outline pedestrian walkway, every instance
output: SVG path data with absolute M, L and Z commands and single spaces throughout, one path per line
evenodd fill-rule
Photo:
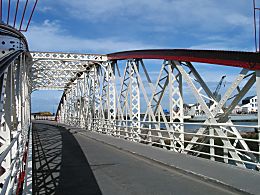
M 33 166 L 34 179 L 33 188 L 33 194 L 37 195 L 66 194 L 84 195 L 89 194 L 101 194 L 99 187 L 91 169 L 90 165 L 75 137 L 68 131 L 64 128 L 58 127 L 52 125 L 37 123 L 33 123 Z

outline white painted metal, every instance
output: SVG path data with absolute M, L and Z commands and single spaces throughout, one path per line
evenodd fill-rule
M 107 61 L 107 57 L 106 55 L 92 54 L 86 54 L 70 53 L 66 53 L 48 52 L 30 52 L 34 60 L 36 61 L 41 60 L 39 61 L 46 60 L 53 61 L 57 60 L 62 61 L 89 61 L 102 62 Z
M 103 55 L 87 54 L 58 53 L 44 52 L 30 52 L 33 58 L 31 74 L 32 86 L 32 90 L 47 89 L 64 89 L 72 81 L 70 80 L 75 78 L 77 73 L 82 72 L 89 70 L 94 63 L 99 63 L 107 61 L 107 57 Z
M 26 61 L 29 57 L 24 54 L 19 54 L 21 55 L 13 60 L 10 65 L 8 65 L 4 73 L 0 79 L 1 91 L 1 97 L 0 106 L 1 110 L 0 115 L 1 120 L 0 133 L 1 146 L 0 147 L 1 154 L 0 157 L 1 171 L 5 170 L 5 174 L 0 174 L 0 181 L 3 185 L 1 190 L 1 194 L 12 194 L 16 192 L 20 174 L 24 174 L 24 166 L 27 161 L 23 161 L 23 158 L 26 158 L 25 154 L 30 152 L 27 147 L 28 141 L 28 137 L 30 122 L 30 94 L 28 72 L 28 68 Z
M 8 56 L 20 50 L 26 50 L 26 47 L 24 41 L 18 37 L 16 37 L 9 35 L 0 35 L 0 59 L 3 59 Z
M 104 133 L 130 140 L 158 146 L 178 152 L 186 153 L 198 156 L 205 156 L 212 160 L 235 164 L 239 166 L 258 165 L 259 161 L 259 150 L 255 151 L 248 147 L 249 142 L 258 143 L 260 148 L 259 140 L 242 138 L 237 126 L 232 123 L 228 117 L 231 112 L 257 80 L 259 73 L 252 73 L 244 68 L 218 103 L 213 94 L 199 73 L 191 63 L 164 60 L 157 81 L 153 84 L 145 64 L 141 59 L 130 59 L 126 61 L 123 73 L 116 61 L 107 61 L 106 56 L 99 55 L 79 54 L 47 53 L 33 53 L 34 61 L 31 73 L 32 79 L 31 84 L 33 89 L 65 89 L 57 114 L 58 121 L 72 126 L 84 127 L 88 130 Z M 184 113 L 183 82 L 187 84 L 198 102 L 202 107 L 207 118 L 205 122 L 198 125 L 198 132 L 189 132 L 185 131 Z M 228 108 L 224 109 L 224 105 L 230 98 L 234 98 Z M 212 101 L 214 106 L 209 106 L 208 101 Z M 164 112 L 165 107 L 169 110 L 169 114 Z M 144 114 L 140 112 L 145 104 Z M 162 103 L 166 101 L 170 102 L 167 106 Z M 246 84 L 241 87 L 242 83 Z

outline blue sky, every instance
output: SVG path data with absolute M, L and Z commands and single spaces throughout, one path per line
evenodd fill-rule
M 107 53 L 125 50 L 155 48 L 181 48 L 235 50 L 254 51 L 253 30 L 253 16 L 252 1 L 248 0 L 151 0 L 130 0 L 126 1 L 122 0 L 54 0 L 40 0 L 28 32 L 25 34 L 28 40 L 31 51 L 56 51 L 106 54 Z M 53 111 L 59 101 L 61 92 L 34 92 L 32 96 L 32 111 Z M 227 81 L 231 81 L 239 69 L 226 67 L 198 65 L 197 67 L 205 80 L 212 83 L 213 89 L 223 74 L 227 74 Z M 156 71 L 159 69 L 155 68 L 150 71 Z M 193 98 L 186 100 L 192 102 Z

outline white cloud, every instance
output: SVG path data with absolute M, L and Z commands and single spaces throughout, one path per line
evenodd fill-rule
M 220 0 L 216 1 L 208 0 L 201 0 L 199 1 L 189 0 L 130 0 L 126 1 L 122 0 L 79 0 L 75 1 L 67 0 L 48 0 L 41 2 L 41 7 L 51 7 L 55 12 L 55 17 L 66 16 L 65 22 L 71 22 L 71 25 L 76 25 L 80 22 L 82 26 L 90 24 L 95 28 L 92 30 L 107 31 L 111 34 L 114 30 L 117 37 L 108 37 L 104 43 L 111 44 L 120 49 L 125 49 L 121 45 L 125 45 L 129 48 L 150 48 L 149 45 L 143 45 L 138 39 L 134 44 L 137 46 L 132 46 L 133 42 L 129 42 L 129 39 L 138 38 L 144 40 L 152 45 L 157 45 L 158 41 L 162 41 L 163 46 L 172 47 L 199 48 L 196 46 L 201 46 L 207 49 L 238 49 L 242 45 L 251 49 L 253 34 L 252 5 L 248 1 L 240 0 Z M 217 40 L 207 40 L 207 37 L 214 38 Z M 104 42 L 103 38 L 94 40 Z M 102 46 L 102 44 L 98 44 L 97 48 Z M 217 48 L 211 47 L 216 46 Z M 221 40 L 216 39 L 221 38 Z
M 115 20 L 128 20 L 134 17 L 135 23 L 143 23 L 158 24 L 166 26 L 168 25 L 172 25 L 176 27 L 183 26 L 192 26 L 198 29 L 219 30 L 230 27 L 233 25 L 246 29 L 249 23 L 252 23 L 251 18 L 247 16 L 243 10 L 248 8 L 251 12 L 251 5 L 247 1 L 239 0 L 228 0 L 230 1 L 222 0 L 215 1 L 209 0 L 201 0 L 199 1 L 189 0 L 130 0 L 126 1 L 122 0 L 79 0 L 75 1 L 67 0 L 56 0 L 65 6 L 72 17 L 79 18 L 83 20 L 86 20 L 97 23 L 101 21 L 113 22 Z
M 230 14 L 226 16 L 226 20 L 230 25 L 241 26 L 250 26 L 251 23 L 252 25 L 252 19 L 241 14 L 235 13 L 231 13 L 233 14 Z
M 244 51 L 254 51 L 253 42 L 248 42 L 248 38 L 248 37 L 243 34 L 230 34 L 228 35 L 201 35 L 199 44 L 193 45 L 190 47 L 188 48 L 193 49 L 206 49 L 213 50 L 211 49 L 218 50 L 225 50 Z M 249 43 L 245 44 L 243 43 L 247 42 Z
M 210 50 L 214 49 L 215 50 L 226 50 L 233 51 L 231 50 L 236 51 L 252 51 L 252 48 L 247 48 L 249 47 L 243 48 L 235 46 L 236 45 L 228 42 L 220 41 L 218 42 L 212 42 L 204 43 L 196 45 L 190 47 L 190 49 L 195 49 Z M 236 43 L 235 41 L 234 43 Z
M 37 9 L 37 11 L 39 11 L 43 13 L 46 13 L 50 11 L 53 11 L 53 8 L 49 6 L 39 6 Z
M 30 28 L 28 32 L 25 34 L 29 43 L 30 49 L 32 51 L 49 51 L 80 52 L 84 52 L 89 53 L 87 52 L 106 53 L 120 51 L 124 50 L 141 49 L 153 48 L 157 48 L 158 46 L 151 45 L 140 42 L 130 42 L 126 40 L 121 40 L 117 38 L 111 37 L 92 39 L 76 37 L 72 36 L 74 35 L 67 34 L 66 30 L 61 28 L 61 27 L 57 21 L 53 21 L 45 20 L 42 24 L 38 25 L 33 24 Z

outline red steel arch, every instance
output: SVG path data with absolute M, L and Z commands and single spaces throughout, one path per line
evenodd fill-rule
M 255 52 L 232 51 L 212 50 L 204 50 L 182 49 L 156 49 L 154 50 L 137 50 L 120 52 L 108 54 L 108 60 L 114 60 L 137 59 L 160 59 L 171 60 L 182 61 L 195 62 L 213 64 L 223 65 L 236 67 L 240 67 L 252 70 L 260 70 L 260 54 Z

